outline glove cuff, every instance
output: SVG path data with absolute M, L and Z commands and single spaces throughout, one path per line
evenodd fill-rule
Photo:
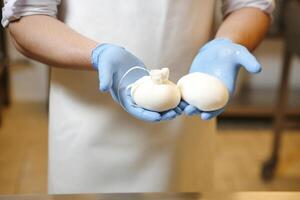
M 119 47 L 119 46 L 112 44 L 107 43 L 103 43 L 98 45 L 97 44 L 97 48 L 96 46 L 92 51 L 91 58 L 91 62 L 94 69 L 98 70 L 98 64 L 100 60 L 101 56 L 101 55 L 105 49 L 112 47 Z
M 219 41 L 228 42 L 233 43 L 233 41 L 231 39 L 227 38 L 216 38 L 211 41 L 216 41 L 214 42 Z
M 212 40 L 207 43 L 199 49 L 199 52 L 204 50 L 208 48 L 216 43 L 234 43 L 231 39 L 225 38 L 216 38 Z

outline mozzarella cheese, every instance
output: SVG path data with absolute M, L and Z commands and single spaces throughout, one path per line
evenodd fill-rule
M 150 70 L 150 76 L 145 76 L 135 82 L 131 87 L 131 95 L 135 103 L 139 106 L 152 111 L 160 112 L 175 108 L 179 104 L 181 97 L 180 92 L 176 84 L 168 80 L 169 76 L 169 68 L 163 68 L 159 70 Z
M 229 93 L 225 84 L 215 77 L 204 73 L 196 72 L 182 77 L 177 84 L 181 93 L 181 98 L 191 105 L 196 107 L 202 111 L 212 111 L 217 110 L 225 106 L 229 98 Z

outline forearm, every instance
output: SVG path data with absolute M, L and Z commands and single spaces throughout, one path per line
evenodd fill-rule
M 229 14 L 221 25 L 216 35 L 216 38 L 226 38 L 230 39 L 234 42 L 242 45 L 246 47 L 251 51 L 255 49 L 259 44 L 262 40 L 267 32 L 270 24 L 270 16 L 259 9 L 255 8 L 243 8 Z
M 8 28 L 16 47 L 20 52 L 26 56 L 52 66 L 77 69 L 93 69 L 91 63 L 91 50 L 97 46 L 98 43 L 85 37 L 76 32 L 55 18 L 43 15 L 34 15 L 32 16 L 26 16 L 15 22 L 10 23 Z

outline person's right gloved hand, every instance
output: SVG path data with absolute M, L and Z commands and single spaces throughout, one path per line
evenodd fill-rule
M 119 104 L 129 113 L 135 117 L 141 120 L 153 122 L 165 120 L 169 120 L 174 118 L 181 113 L 181 109 L 178 107 L 172 110 L 161 113 L 147 110 L 137 106 L 133 101 L 130 94 L 130 89 L 127 88 L 133 83 L 139 79 L 144 76 L 149 75 L 143 62 L 136 57 L 125 49 L 121 47 L 111 44 L 103 44 L 96 47 L 92 52 L 92 63 L 95 69 L 99 70 L 98 71 L 100 83 L 100 91 L 104 92 L 109 91 L 114 100 Z M 139 66 L 139 68 L 131 69 L 136 66 Z

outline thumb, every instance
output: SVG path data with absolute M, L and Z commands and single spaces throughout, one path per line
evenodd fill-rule
M 100 63 L 100 64 L 98 72 L 100 83 L 100 87 L 99 85 L 100 91 L 105 92 L 109 90 L 112 86 L 113 80 L 113 68 L 110 63 L 102 62 L 104 63 Z
M 238 60 L 239 64 L 243 66 L 248 72 L 253 73 L 257 73 L 261 72 L 262 69 L 260 64 L 252 54 L 251 54 L 246 48 L 241 50 L 240 55 L 238 55 Z

